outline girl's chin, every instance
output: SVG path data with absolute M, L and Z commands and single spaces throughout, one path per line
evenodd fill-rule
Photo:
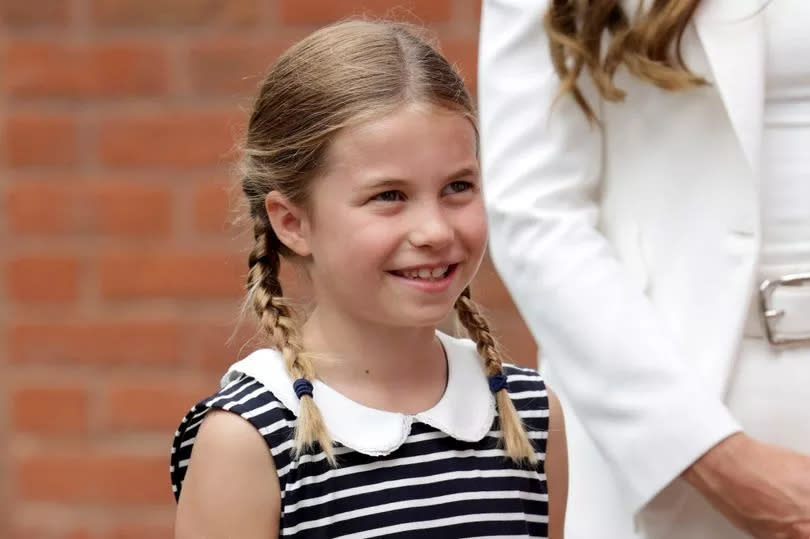
M 389 313 L 389 319 L 397 326 L 414 328 L 418 327 L 431 328 L 451 328 L 453 324 L 452 319 L 453 309 L 452 305 L 448 306 L 429 308 L 424 308 Z

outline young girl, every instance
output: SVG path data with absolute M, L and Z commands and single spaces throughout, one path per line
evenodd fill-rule
M 180 425 L 172 450 L 171 477 L 177 502 L 176 538 L 371 537 L 562 537 L 567 484 L 567 462 L 562 414 L 558 402 L 535 371 L 506 366 L 468 288 L 485 252 L 486 234 L 474 107 L 460 77 L 440 54 L 404 24 L 354 21 L 323 28 L 287 51 L 272 68 L 262 86 L 248 125 L 242 185 L 250 204 L 255 240 L 249 259 L 248 294 L 272 347 L 259 350 L 229 368 L 220 392 L 194 407 Z M 316 306 L 301 324 L 283 297 L 279 276 L 280 255 L 302 264 L 311 280 Z M 450 337 L 435 329 L 453 307 L 473 341 Z

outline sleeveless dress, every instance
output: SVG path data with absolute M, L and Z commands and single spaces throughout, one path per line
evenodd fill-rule
M 232 366 L 222 380 L 222 390 L 193 407 L 178 427 L 172 447 L 170 474 L 175 497 L 179 500 L 198 428 L 209 409 L 227 410 L 244 418 L 261 433 L 275 462 L 281 491 L 280 537 L 316 538 L 507 537 L 547 537 L 548 499 L 544 463 L 548 424 L 548 399 L 544 382 L 536 371 L 505 365 L 508 390 L 537 452 L 538 466 L 531 468 L 516 466 L 503 452 L 495 401 L 473 342 L 438 333 L 448 361 L 448 382 L 444 395 L 432 409 L 412 416 L 369 408 L 353 401 L 316 379 L 313 394 L 333 439 L 338 466 L 331 469 L 322 450 L 293 458 L 292 441 L 298 402 L 278 351 L 262 348 Z

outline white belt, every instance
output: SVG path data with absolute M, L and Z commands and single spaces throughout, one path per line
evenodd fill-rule
M 766 338 L 770 344 L 780 346 L 810 346 L 810 272 L 788 274 L 762 281 L 750 309 L 744 333 L 748 337 Z

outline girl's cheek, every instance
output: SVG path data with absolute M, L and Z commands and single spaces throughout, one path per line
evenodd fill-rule
M 362 252 L 369 261 L 374 261 L 387 258 L 392 250 L 395 250 L 397 246 L 395 239 L 397 235 L 396 231 L 386 227 L 377 225 L 379 226 L 366 226 L 361 230 L 356 232 L 354 236 L 350 238 L 336 238 L 337 245 L 345 245 L 346 249 L 357 252 Z
M 469 240 L 476 243 L 485 244 L 487 240 L 487 224 L 486 215 L 483 204 L 472 204 L 464 214 L 461 226 Z

